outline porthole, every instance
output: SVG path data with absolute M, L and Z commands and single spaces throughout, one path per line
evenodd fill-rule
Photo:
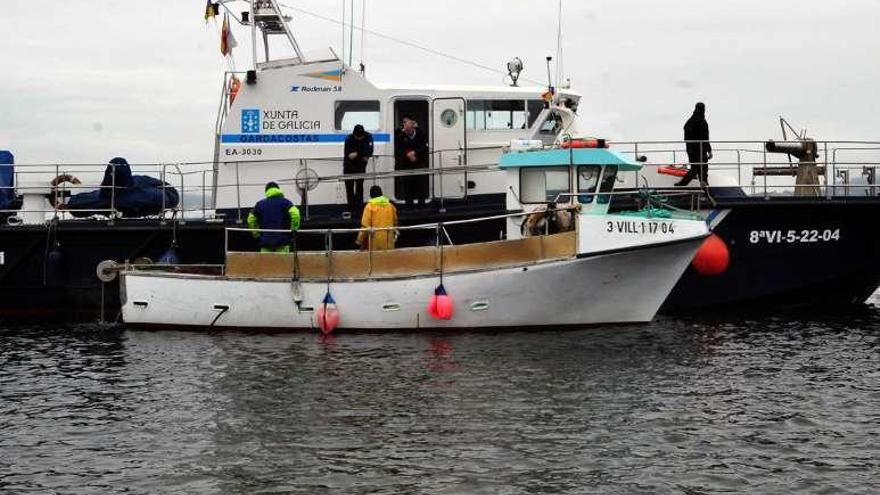
M 452 109 L 446 109 L 441 113 L 440 118 L 442 124 L 446 127 L 452 127 L 456 124 L 458 117 L 457 112 Z

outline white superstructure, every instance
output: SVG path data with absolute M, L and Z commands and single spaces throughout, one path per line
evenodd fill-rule
M 297 57 L 278 60 L 267 57 L 248 73 L 228 74 L 217 128 L 215 176 L 215 206 L 220 212 L 249 207 L 262 196 L 265 181 L 276 180 L 290 197 L 302 197 L 305 188 L 309 205 L 345 205 L 344 184 L 332 178 L 342 174 L 343 142 L 357 123 L 373 134 L 376 156 L 370 163 L 367 173 L 394 174 L 394 135 L 405 115 L 413 116 L 427 135 L 430 151 L 430 196 L 434 201 L 503 193 L 504 181 L 501 172 L 480 172 L 472 169 L 496 165 L 502 148 L 514 139 L 539 138 L 551 145 L 560 133 L 575 129 L 570 121 L 567 129 L 557 123 L 561 118 L 544 114 L 546 88 L 506 86 L 488 87 L 458 86 L 436 87 L 377 87 L 357 71 L 345 65 L 332 51 L 310 54 L 301 52 L 289 31 L 278 29 L 285 22 L 279 10 L 274 22 L 250 23 L 254 30 L 285 35 L 296 49 Z M 575 109 L 581 96 L 567 89 L 554 94 L 554 101 Z M 376 179 L 388 196 L 396 198 L 393 176 Z M 275 2 L 267 2 L 261 18 L 272 19 Z M 322 177 L 316 188 L 308 191 L 306 177 Z

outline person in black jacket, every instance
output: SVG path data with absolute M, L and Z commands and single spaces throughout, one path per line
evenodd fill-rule
M 708 124 L 705 118 L 705 106 L 703 102 L 698 102 L 691 117 L 687 120 L 684 126 L 684 137 L 688 159 L 690 163 L 690 169 L 684 177 L 674 185 L 679 186 L 687 186 L 693 178 L 698 177 L 701 185 L 707 185 L 708 162 L 712 157 L 712 150 L 710 145 Z
M 285 198 L 282 191 L 277 183 L 273 181 L 266 184 L 265 189 L 265 198 L 258 201 L 247 217 L 247 225 L 253 230 L 252 234 L 259 242 L 262 253 L 289 253 L 292 236 L 286 232 L 278 232 L 279 230 L 295 232 L 299 230 L 301 221 L 299 209 L 289 200 Z M 273 231 L 271 232 L 263 231 L 262 229 Z
M 344 146 L 343 174 L 365 174 L 369 158 L 373 156 L 374 148 L 374 143 L 372 135 L 364 129 L 363 125 L 359 124 L 354 127 L 352 134 L 346 138 Z M 348 179 L 345 183 L 348 211 L 353 217 L 359 216 L 363 203 L 364 192 L 363 187 L 364 179 Z
M 395 170 L 411 170 L 428 168 L 428 149 L 427 138 L 424 132 L 417 127 L 417 123 L 411 116 L 405 116 L 403 120 L 403 127 L 396 133 L 395 144 Z M 429 175 L 416 175 L 409 177 L 398 177 L 396 183 L 397 195 L 403 198 L 408 206 L 412 205 L 414 201 L 418 201 L 419 205 L 423 205 L 429 194 Z

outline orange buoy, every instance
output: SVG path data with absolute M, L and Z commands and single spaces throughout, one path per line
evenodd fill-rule
M 658 174 L 670 175 L 678 177 L 683 177 L 688 173 L 688 169 L 684 167 L 668 166 L 662 166 L 657 169 Z
M 693 267 L 700 275 L 709 276 L 719 275 L 725 272 L 729 266 L 730 256 L 728 248 L 723 240 L 717 234 L 712 234 L 705 239 L 696 254 L 692 262 Z

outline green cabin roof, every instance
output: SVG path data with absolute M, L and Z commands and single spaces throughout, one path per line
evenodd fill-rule
M 641 164 L 616 151 L 605 148 L 576 148 L 572 149 L 555 149 L 509 152 L 502 154 L 499 165 L 501 169 L 529 167 L 543 167 L 581 165 L 617 165 L 620 171 L 637 171 L 643 168 Z

